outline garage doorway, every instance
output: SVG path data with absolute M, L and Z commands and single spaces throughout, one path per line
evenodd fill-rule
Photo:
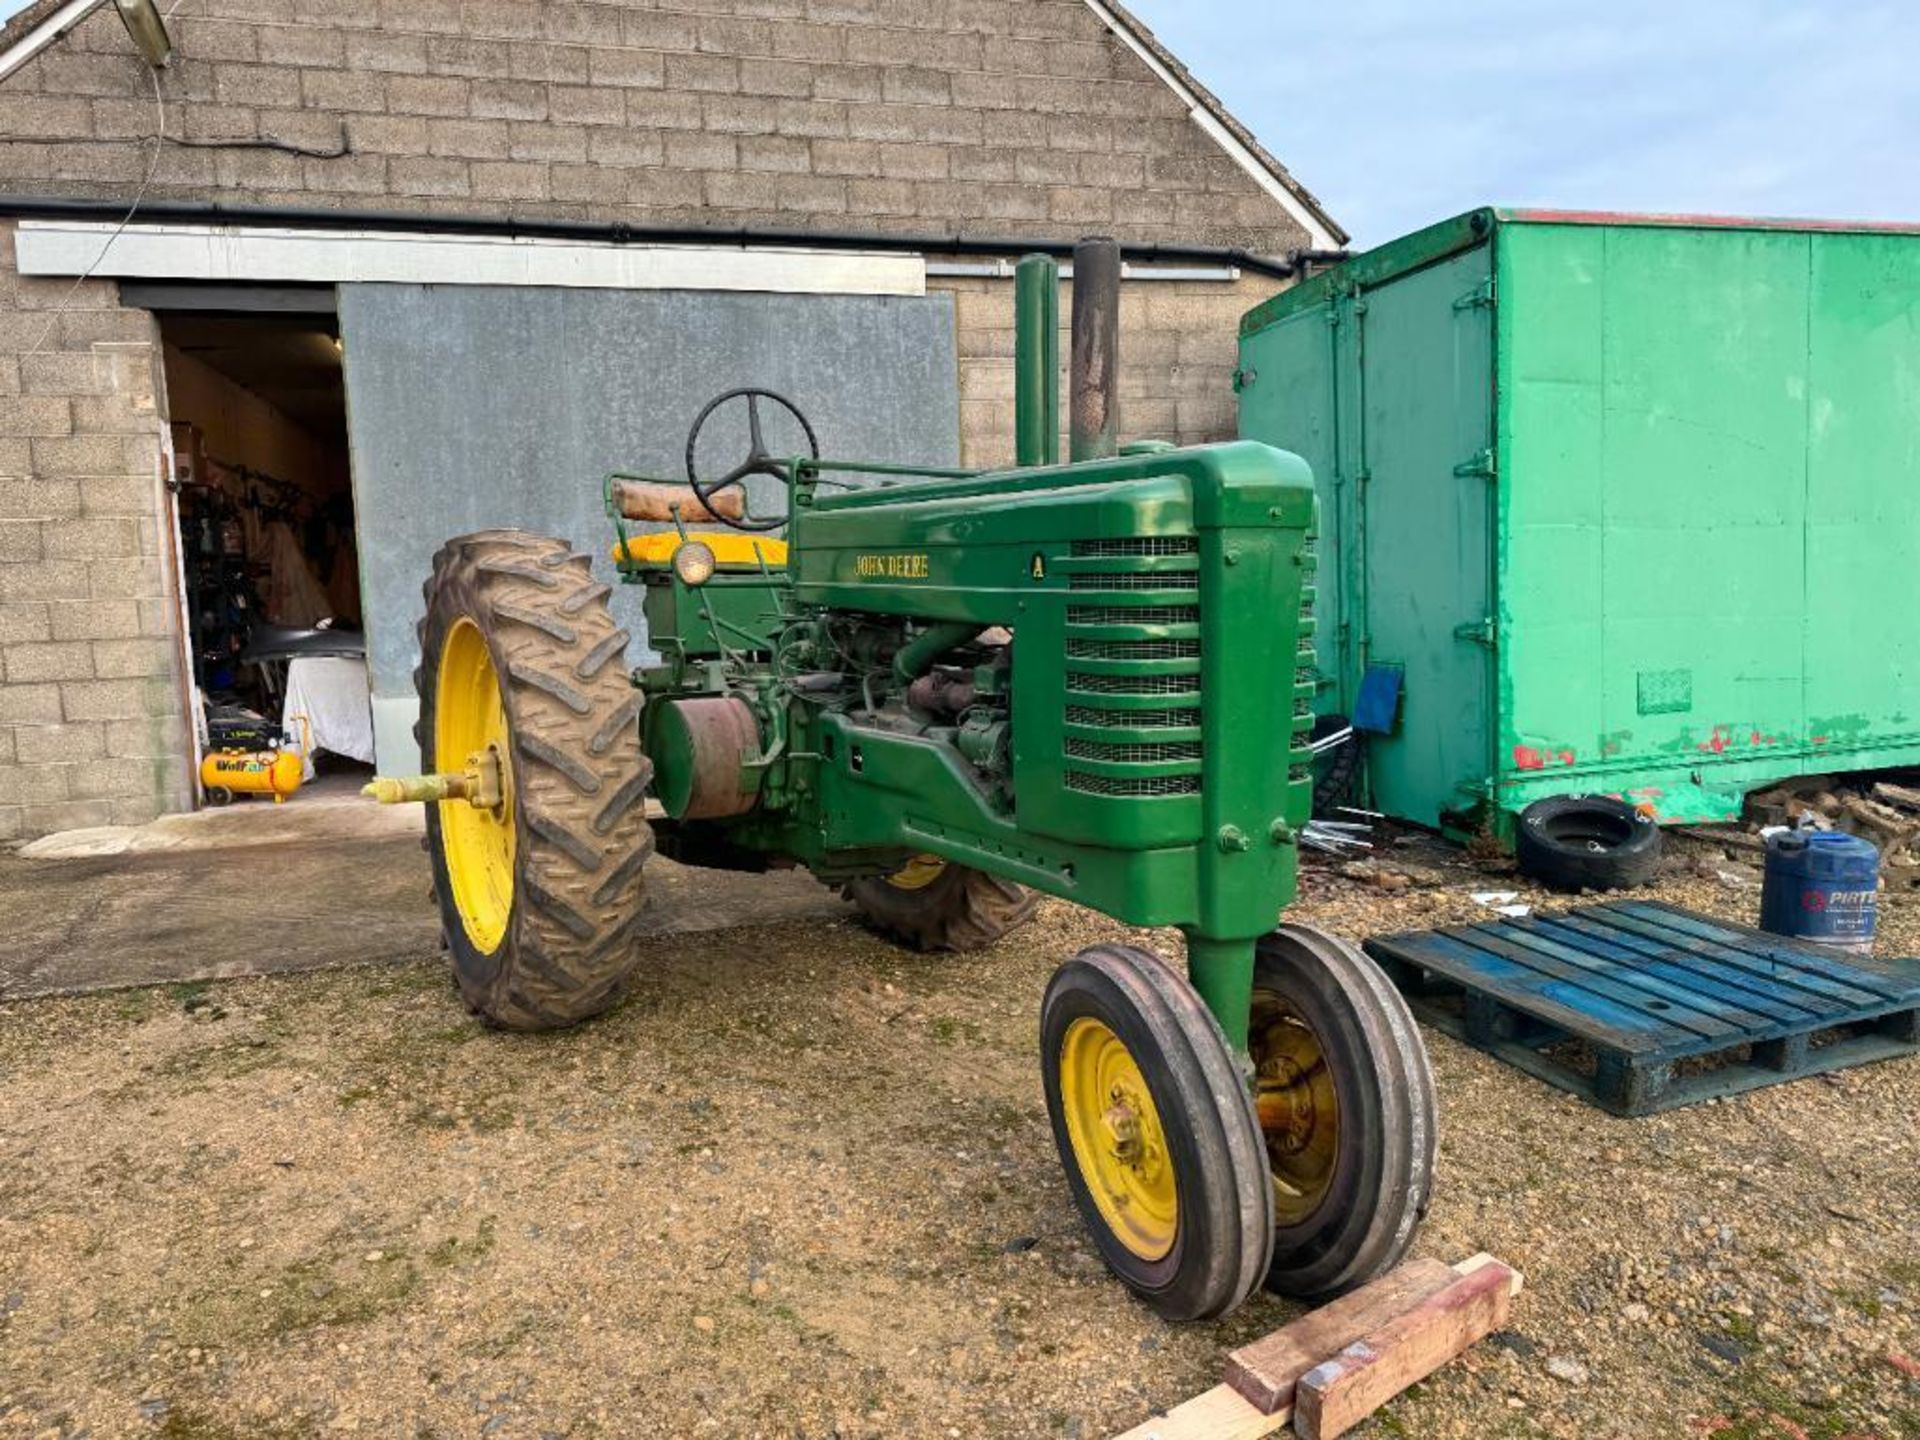
M 260 309 L 233 309 L 230 296 L 185 293 L 151 297 L 161 337 L 173 455 L 177 564 L 192 673 L 190 702 L 205 750 L 255 752 L 290 744 L 301 752 L 302 793 L 356 790 L 371 771 L 372 745 L 357 537 L 340 341 L 329 290 L 271 294 L 279 303 Z M 267 799 L 288 786 L 249 771 L 202 782 L 202 803 Z

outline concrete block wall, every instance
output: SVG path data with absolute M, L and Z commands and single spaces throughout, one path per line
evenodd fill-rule
M 497 211 L 636 221 L 1065 235 L 1103 229 L 1130 240 L 1235 245 L 1278 255 L 1305 243 L 1304 231 L 1191 119 L 1179 98 L 1079 0 L 672 0 L 666 5 L 506 0 L 186 0 L 170 21 L 179 53 L 161 79 L 170 125 L 150 194 L 291 204 Z M 111 9 L 102 9 L 0 86 L 0 189 L 121 195 L 145 173 L 155 124 L 152 81 Z
M 1120 426 L 1123 439 L 1164 439 L 1185 445 L 1234 438 L 1238 415 L 1230 378 L 1237 362 L 1237 329 L 1240 316 L 1278 290 L 1281 282 L 1244 272 L 1238 281 L 1130 281 L 1123 286 L 1121 300 Z M 979 467 L 1013 462 L 1014 400 L 1014 295 L 1011 283 L 994 278 L 929 281 L 954 292 L 960 380 L 963 462 Z M 1062 425 L 1067 420 L 1064 378 L 1071 324 L 1070 285 L 1063 283 L 1061 297 Z
M 134 823 L 188 803 L 188 742 L 181 705 L 176 610 L 163 551 L 160 347 L 152 316 L 120 307 L 114 284 L 19 277 L 13 266 L 13 231 L 0 227 L 0 840 L 97 824 Z
M 154 82 L 107 6 L 0 83 L 0 191 L 128 200 L 152 170 L 148 197 L 265 204 L 535 215 L 662 224 L 1013 235 L 1059 241 L 1098 231 L 1131 243 L 1215 244 L 1280 255 L 1306 244 L 1305 231 L 1192 121 L 1181 101 L 1078 0 L 667 0 L 663 3 L 561 3 L 557 0 L 183 0 L 170 19 L 178 56 L 160 78 L 166 137 L 157 150 Z M 163 564 L 159 467 L 167 417 L 153 317 L 119 307 L 115 285 L 17 278 L 8 229 L 0 262 L 0 839 L 148 815 L 189 803 L 190 749 L 179 699 L 174 604 Z M 1124 299 L 1123 431 L 1193 443 L 1231 435 L 1235 322 L 1275 286 L 1251 277 L 1238 283 L 1130 285 Z M 983 466 L 1011 458 L 1012 282 L 951 279 L 959 310 L 964 458 Z

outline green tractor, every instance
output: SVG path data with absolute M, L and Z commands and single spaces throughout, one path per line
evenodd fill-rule
M 1114 410 L 1120 253 L 1111 241 L 1088 241 L 1075 254 L 1069 464 L 1058 461 L 1057 265 L 1029 256 L 1018 272 L 1017 467 L 995 472 L 917 471 L 823 459 L 805 418 L 771 391 L 730 391 L 695 421 L 684 482 L 615 474 L 605 485 L 620 580 L 640 585 L 655 665 L 629 673 L 606 586 L 567 542 L 504 529 L 453 539 L 435 557 L 420 634 L 420 778 L 375 781 L 377 799 L 424 802 L 439 905 L 461 992 L 481 1017 L 510 1030 L 566 1026 L 608 1009 L 632 983 L 645 866 L 656 850 L 688 865 L 748 871 L 798 864 L 844 892 L 880 931 L 923 950 L 987 946 L 1030 917 L 1040 892 L 1186 937 L 1186 968 L 1118 943 L 1090 947 L 1059 966 L 1040 1005 L 1041 1080 L 1071 1194 L 1112 1271 L 1156 1311 L 1175 1321 L 1223 1316 L 1263 1283 L 1292 1296 L 1331 1296 L 1375 1276 L 1400 1259 L 1429 1201 L 1436 1129 L 1433 1086 L 1419 1033 L 1391 983 L 1348 943 L 1277 918 L 1295 894 L 1299 834 L 1311 807 L 1313 483 L 1301 459 L 1258 443 L 1118 446 Z M 747 453 L 717 474 L 703 459 L 727 410 Z M 803 452 L 779 459 L 763 438 L 777 420 Z

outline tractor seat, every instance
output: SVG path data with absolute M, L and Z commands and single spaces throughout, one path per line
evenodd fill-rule
M 756 571 L 764 565 L 770 568 L 784 568 L 787 563 L 787 543 L 780 539 L 732 531 L 689 531 L 684 539 L 706 544 L 713 552 L 720 569 Z M 681 535 L 673 531 L 662 531 L 630 537 L 612 548 L 611 555 L 616 563 L 665 568 L 671 565 L 673 555 L 683 541 Z

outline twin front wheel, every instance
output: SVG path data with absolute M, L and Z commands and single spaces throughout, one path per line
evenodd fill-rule
M 1109 1268 L 1151 1307 L 1172 1321 L 1210 1319 L 1234 1310 L 1259 1284 L 1306 1299 L 1340 1293 L 1383 1273 L 1403 1256 L 1430 1197 L 1436 1131 L 1435 1097 L 1425 1051 L 1405 1003 L 1373 963 L 1349 946 L 1311 928 L 1289 925 L 1258 942 L 1250 1040 L 1251 1084 L 1212 1015 L 1187 983 L 1151 953 L 1122 946 L 1092 946 L 1061 967 L 1046 990 L 1041 1026 L 1043 1073 L 1050 1120 L 1074 1200 Z

